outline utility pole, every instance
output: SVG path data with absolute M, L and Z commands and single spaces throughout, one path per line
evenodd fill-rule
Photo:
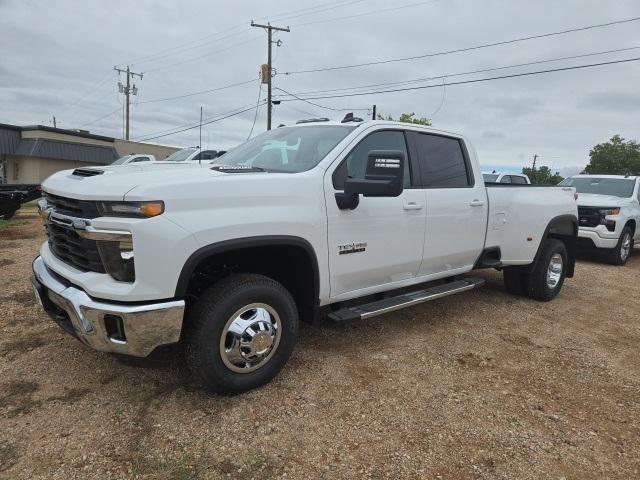
M 377 108 L 377 107 L 374 103 L 372 110 L 372 120 L 376 120 Z
M 57 128 L 56 118 L 54 114 L 53 116 L 53 127 L 56 128 Z
M 268 51 L 267 70 L 266 68 L 268 90 L 267 107 L 267 130 L 271 130 L 272 116 L 272 79 L 273 75 L 272 70 L 272 44 L 276 42 L 279 47 L 281 44 L 280 40 L 273 42 L 273 31 L 291 32 L 288 26 L 286 28 L 273 26 L 269 22 L 265 25 L 261 24 L 257 24 L 252 21 L 250 26 L 255 27 L 263 28 L 267 31 L 268 41 Z M 263 77 L 262 82 L 265 83 Z
M 131 77 L 138 76 L 141 80 L 143 77 L 143 73 L 136 73 L 131 71 L 129 66 L 124 70 L 114 66 L 114 70 L 115 70 L 119 73 L 126 73 L 126 85 L 124 86 L 119 81 L 119 91 L 125 95 L 125 139 L 128 140 L 129 138 L 130 110 L 130 94 L 137 95 L 137 89 L 135 85 L 131 86 Z
M 538 158 L 540 157 L 536 154 L 534 154 L 533 161 L 533 166 L 532 171 L 535 171 L 536 164 L 537 158 Z

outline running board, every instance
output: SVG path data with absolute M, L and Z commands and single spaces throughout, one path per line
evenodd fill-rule
M 365 319 L 395 311 L 407 307 L 473 289 L 481 286 L 485 283 L 484 279 L 476 277 L 467 277 L 462 279 L 421 290 L 404 294 L 357 306 L 338 310 L 329 314 L 328 318 L 335 322 L 340 323 L 356 320 Z

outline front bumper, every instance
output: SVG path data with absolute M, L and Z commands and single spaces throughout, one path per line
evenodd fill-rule
M 618 237 L 602 237 L 597 230 L 593 229 L 588 229 L 581 227 L 578 232 L 579 240 L 582 239 L 590 240 L 596 248 L 607 249 L 612 249 L 616 247 L 618 242 Z M 617 235 L 613 232 L 609 232 L 609 235 Z
M 185 301 L 181 300 L 152 303 L 141 303 L 127 304 L 94 300 L 82 290 L 70 284 L 66 284 L 62 278 L 48 270 L 41 257 L 34 259 L 32 283 L 42 307 L 58 325 L 90 347 L 99 351 L 142 357 L 149 355 L 156 347 L 179 342 L 185 307 Z M 115 330 L 106 324 L 119 326 Z

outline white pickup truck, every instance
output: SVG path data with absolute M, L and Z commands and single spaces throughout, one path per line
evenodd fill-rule
M 165 345 L 183 342 L 193 374 L 212 392 L 238 392 L 256 387 L 272 379 L 286 363 L 296 343 L 299 319 L 312 323 L 323 314 L 338 322 L 362 319 L 478 287 L 484 280 L 466 274 L 477 268 L 503 269 L 507 290 L 539 300 L 550 300 L 558 294 L 565 278 L 573 275 L 578 222 L 574 188 L 501 185 L 485 188 L 475 151 L 463 136 L 426 127 L 383 121 L 345 121 L 300 124 L 267 131 L 229 152 L 211 164 L 160 163 L 123 167 L 61 172 L 46 179 L 40 207 L 48 236 L 33 264 L 33 283 L 42 305 L 60 326 L 95 350 L 142 357 Z M 287 152 L 274 155 L 274 144 Z
M 605 252 L 610 263 L 617 265 L 624 265 L 628 260 L 636 240 L 640 241 L 640 176 L 604 175 L 577 175 L 563 180 L 560 185 L 574 187 L 578 193 L 579 229 L 578 247 L 585 250 L 597 250 Z

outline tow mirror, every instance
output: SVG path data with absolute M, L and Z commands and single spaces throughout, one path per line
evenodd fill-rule
M 344 185 L 344 191 L 335 194 L 339 209 L 353 209 L 358 206 L 360 193 L 366 197 L 397 197 L 403 192 L 404 170 L 406 161 L 404 152 L 387 150 L 373 150 L 368 153 L 367 166 L 364 179 L 346 178 Z

